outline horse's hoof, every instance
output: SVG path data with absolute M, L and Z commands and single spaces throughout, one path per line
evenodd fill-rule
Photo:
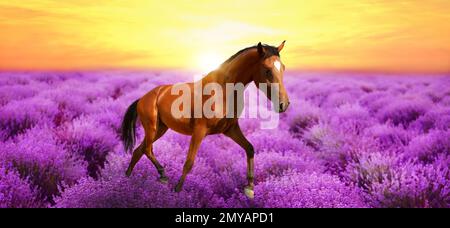
M 244 189 L 244 193 L 249 199 L 253 199 L 254 197 L 254 190 L 250 189 L 252 188 L 246 187 Z
M 183 186 L 181 186 L 178 184 L 177 184 L 174 190 L 174 191 L 178 193 L 179 192 L 181 191 L 182 187 Z
M 131 171 L 127 170 L 125 174 L 127 176 L 125 177 L 130 177 L 131 175 Z
M 160 177 L 159 180 L 160 183 L 164 184 L 168 184 L 168 178 L 166 177 Z

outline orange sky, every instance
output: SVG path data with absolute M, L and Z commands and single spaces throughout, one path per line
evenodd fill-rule
M 287 40 L 286 47 L 281 54 L 287 69 L 318 70 L 350 70 L 404 72 L 450 72 L 450 1 L 446 0 L 388 0 L 384 0 L 263 1 L 182 1 L 106 0 L 68 0 L 64 1 L 48 0 L 9 0 L 0 2 L 0 70 L 67 70 L 121 68 L 134 68 L 207 69 L 223 61 L 240 49 L 261 42 L 277 45 L 283 40 Z

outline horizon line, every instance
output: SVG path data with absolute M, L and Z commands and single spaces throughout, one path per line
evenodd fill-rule
M 113 71 L 158 71 L 156 72 L 173 71 L 187 72 L 207 74 L 212 71 L 206 72 L 201 72 L 197 69 L 180 67 L 163 67 L 159 68 L 155 67 L 98 67 L 92 68 L 63 68 L 59 69 L 55 68 L 37 68 L 33 69 L 7 68 L 0 68 L 0 72 L 90 72 Z M 430 71 L 419 71 L 397 70 L 366 69 L 339 68 L 335 69 L 331 68 L 328 69 L 324 68 L 288 68 L 286 71 L 287 74 L 292 73 L 340 73 L 363 74 L 384 74 L 407 75 L 450 75 L 450 69 L 444 71 L 440 70 Z

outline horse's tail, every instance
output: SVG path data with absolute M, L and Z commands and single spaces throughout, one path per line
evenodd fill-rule
M 139 100 L 139 99 L 135 101 L 128 107 L 128 108 L 124 116 L 121 126 L 121 139 L 124 145 L 125 151 L 126 152 L 130 151 L 134 148 L 135 142 L 135 128 L 137 117 L 137 104 Z

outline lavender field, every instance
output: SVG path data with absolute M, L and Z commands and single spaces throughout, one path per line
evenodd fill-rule
M 169 72 L 133 72 L 109 71 L 104 72 L 64 73 L 0 73 L 0 207 L 450 207 L 450 76 L 401 76 L 294 73 L 285 76 L 285 85 L 289 92 L 291 105 L 286 113 L 281 114 L 279 128 L 261 131 L 258 119 L 240 119 L 241 128 L 255 147 L 255 200 L 248 200 L 242 191 L 246 183 L 246 162 L 244 150 L 222 135 L 209 136 L 203 141 L 192 172 L 188 175 L 183 191 L 179 193 L 171 191 L 180 177 L 190 138 L 170 131 L 154 144 L 155 157 L 166 167 L 169 182 L 166 186 L 157 181 L 158 174 L 149 160 L 143 157 L 130 177 L 126 178 L 125 171 L 131 155 L 124 152 L 118 133 L 125 109 L 135 100 L 157 85 L 192 80 L 189 74 Z M 138 136 L 142 139 L 142 131 L 139 126 Z

